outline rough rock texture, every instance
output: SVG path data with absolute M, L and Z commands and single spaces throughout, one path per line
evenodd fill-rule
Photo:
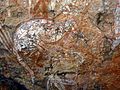
M 13 35 L 17 34 L 19 39 L 20 38 L 19 35 L 22 36 L 21 41 L 30 40 L 30 37 L 26 35 L 28 34 L 21 32 L 25 30 L 30 32 L 30 36 L 33 35 L 32 31 L 40 29 L 41 25 L 37 25 L 34 29 L 26 28 L 30 25 L 28 22 L 26 26 L 26 22 L 35 21 L 36 19 L 42 18 L 51 20 L 55 23 L 49 27 L 43 25 L 48 31 L 46 35 L 43 34 L 42 38 L 42 42 L 38 43 L 44 48 L 37 48 L 33 50 L 29 47 L 30 50 L 24 50 L 26 41 L 19 53 L 25 63 L 30 66 L 30 67 L 35 73 L 35 82 L 33 86 L 30 75 L 28 71 L 22 66 L 18 63 L 16 54 L 11 53 L 9 49 L 7 51 L 7 46 L 6 41 L 2 44 L 2 40 L 9 40 L 8 36 L 5 37 L 8 39 L 1 39 L 2 34 L 0 30 L 0 73 L 7 77 L 11 77 L 13 79 L 26 86 L 27 89 L 32 90 L 65 90 L 63 89 L 70 90 L 120 90 L 120 45 L 118 44 L 114 47 L 114 42 L 119 35 L 119 33 L 115 33 L 116 25 L 120 26 L 115 20 L 115 15 L 116 9 L 119 0 L 113 1 L 115 0 L 52 0 L 49 2 L 46 0 L 28 0 L 33 2 L 32 3 L 24 1 L 17 0 L 19 1 L 14 0 L 7 4 L 7 7 L 4 0 L 0 0 L 0 29 L 4 29 L 9 31 L 12 38 L 14 40 Z M 55 37 L 61 35 L 58 40 Z M 37 41 L 33 39 L 33 41 L 37 42 L 39 38 L 37 36 Z M 70 20 L 73 20 L 71 26 Z M 18 28 L 23 26 L 22 30 Z M 33 22 L 30 26 L 34 26 Z M 60 30 L 62 32 L 56 32 Z M 51 31 L 49 34 L 49 29 Z M 25 36 L 26 38 L 22 37 Z

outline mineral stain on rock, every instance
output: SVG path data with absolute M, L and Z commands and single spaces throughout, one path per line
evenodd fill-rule
M 120 0 L 0 0 L 0 90 L 17 90 L 120 90 L 120 28 Z

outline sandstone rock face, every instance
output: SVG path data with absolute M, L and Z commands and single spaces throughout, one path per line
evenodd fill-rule
M 120 37 L 119 31 L 120 27 L 120 19 L 119 21 L 120 15 L 120 0 L 59 0 L 23 0 L 25 1 L 17 0 L 7 2 L 7 8 L 4 0 L 1 0 L 0 3 L 0 60 L 0 73 L 7 77 L 10 77 L 23 84 L 30 90 L 91 90 L 120 90 L 120 68 L 120 41 L 119 37 Z M 34 71 L 35 75 L 35 81 L 34 86 L 31 82 L 29 72 L 22 66 L 17 62 L 16 55 L 12 52 L 12 48 L 20 52 L 18 53 L 25 63 Z

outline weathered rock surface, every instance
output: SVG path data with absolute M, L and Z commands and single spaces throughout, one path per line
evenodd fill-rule
M 119 41 L 114 35 L 116 29 L 115 25 L 119 23 L 115 22 L 114 18 L 116 14 L 114 14 L 118 0 L 114 1 L 115 0 L 50 0 L 54 2 L 49 2 L 48 9 L 51 11 L 46 11 L 47 9 L 42 10 L 48 4 L 47 0 L 46 1 L 42 0 L 42 4 L 39 0 L 38 4 L 37 4 L 36 0 L 34 0 L 31 6 L 31 12 L 27 12 L 30 10 L 28 3 L 24 3 L 24 10 L 22 6 L 23 2 L 19 0 L 17 3 L 15 2 L 10 3 L 11 7 L 10 9 L 11 13 L 10 17 L 7 16 L 7 12 L 4 1 L 0 0 L 2 6 L 0 9 L 0 24 L 1 26 L 5 24 L 9 26 L 16 27 L 19 23 L 23 24 L 23 25 L 22 30 L 17 27 L 18 38 L 21 38 L 21 41 L 29 40 L 27 34 L 22 34 L 26 29 L 30 29 L 29 33 L 32 37 L 34 31 L 36 32 L 40 25 L 38 25 L 32 29 L 26 27 L 30 25 L 24 25 L 23 22 L 28 21 L 33 16 L 38 18 L 44 17 L 45 19 L 50 18 L 50 19 L 54 18 L 53 22 L 55 22 L 53 26 L 56 28 L 58 25 L 59 29 L 65 33 L 59 41 L 51 42 L 55 40 L 45 37 L 47 36 L 41 38 L 46 42 L 39 44 L 46 49 L 41 51 L 41 49 L 37 50 L 33 50 L 32 53 L 28 51 L 26 52 L 22 51 L 18 54 L 23 57 L 23 61 L 28 64 L 35 73 L 35 84 L 33 85 L 28 71 L 27 71 L 18 63 L 15 55 L 14 55 L 4 48 L 4 45 L 0 43 L 0 73 L 7 77 L 11 77 L 13 79 L 26 86 L 27 90 L 44 90 L 48 89 L 53 90 L 60 90 L 64 89 L 69 90 L 119 90 L 120 88 L 120 48 Z M 69 21 L 72 19 L 74 21 L 72 26 Z M 15 28 L 11 30 L 13 35 L 15 31 Z M 19 37 L 19 33 L 23 35 L 22 37 Z M 39 5 L 39 9 L 35 8 Z M 48 33 L 48 36 L 53 34 Z M 38 36 L 36 40 L 40 39 Z M 64 28 L 61 26 L 67 26 Z M 37 19 L 33 19 L 33 21 Z M 67 23 L 68 17 L 69 19 Z M 117 41 L 113 41 L 116 39 Z M 27 14 L 32 13 L 29 15 Z M 28 43 L 24 42 L 25 44 Z M 41 23 L 36 23 L 39 24 Z M 47 26 L 42 26 L 45 27 Z

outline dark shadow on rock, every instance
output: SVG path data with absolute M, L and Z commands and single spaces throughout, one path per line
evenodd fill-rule
M 3 75 L 0 75 L 0 88 L 4 88 L 1 90 L 28 90 L 25 86 L 19 83 L 11 78 L 8 78 Z

